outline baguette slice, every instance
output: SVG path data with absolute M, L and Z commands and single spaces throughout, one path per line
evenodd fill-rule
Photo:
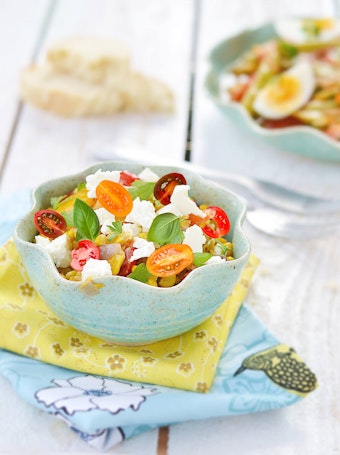
M 46 56 L 47 62 L 55 71 L 67 74 L 87 82 L 104 84 L 111 87 L 120 88 L 124 87 L 127 78 L 130 73 L 130 55 L 127 47 L 116 40 L 89 36 L 80 36 L 78 37 L 68 37 L 50 46 L 47 50 Z
M 133 72 L 130 76 L 127 90 L 125 92 L 125 97 L 124 110 L 131 112 L 153 112 L 171 114 L 174 112 L 174 96 L 170 88 L 163 82 L 151 77 L 146 76 L 137 72 Z
M 124 87 L 119 89 L 104 85 L 91 83 L 62 73 L 57 73 L 50 65 L 45 64 L 38 66 L 33 64 L 22 71 L 21 78 L 21 96 L 24 101 L 36 107 L 64 117 L 77 117 L 109 115 L 124 111 L 131 112 L 141 112 L 174 113 L 174 96 L 170 89 L 160 81 L 142 75 L 138 73 L 131 73 L 127 79 L 127 83 Z
M 32 65 L 23 70 L 21 77 L 21 95 L 23 100 L 36 107 L 64 117 L 78 117 L 114 114 L 123 109 L 124 97 L 120 91 L 74 78 L 68 75 L 57 73 L 48 65 L 42 65 L 40 66 Z

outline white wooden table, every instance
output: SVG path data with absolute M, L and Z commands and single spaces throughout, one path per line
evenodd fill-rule
M 311 160 L 271 148 L 240 131 L 217 111 L 205 93 L 203 81 L 207 66 L 207 54 L 214 44 L 241 29 L 258 25 L 265 21 L 288 15 L 333 15 L 335 11 L 333 0 L 317 0 L 200 0 L 135 0 L 0 0 L 0 50 L 1 60 L 0 83 L 0 192 L 4 194 L 33 187 L 45 180 L 80 170 L 96 159 L 88 150 L 97 145 L 137 144 L 147 148 L 150 153 L 182 160 L 184 156 L 190 93 L 190 60 L 195 6 L 199 6 L 199 30 L 198 34 L 191 161 L 204 166 L 266 178 L 318 195 L 331 196 L 340 194 L 340 165 Z M 116 454 L 150 455 L 213 454 L 310 455 L 340 453 L 340 241 L 335 237 L 301 241 L 291 241 L 267 236 L 245 225 L 255 253 L 262 260 L 246 300 L 277 338 L 295 347 L 319 379 L 319 389 L 293 407 L 265 413 L 184 423 L 172 426 L 169 431 L 167 452 L 159 446 L 159 431 L 148 432 L 125 442 L 109 451 Z M 171 86 L 176 96 L 177 112 L 172 118 L 140 115 L 128 115 L 92 120 L 64 120 L 19 103 L 18 92 L 19 69 L 33 61 L 41 59 L 47 45 L 58 38 L 75 34 L 91 34 L 118 38 L 129 46 L 135 68 L 164 80 Z M 71 453 L 94 453 L 60 421 L 35 409 L 16 396 L 7 380 L 0 376 L 0 453 L 22 454 Z

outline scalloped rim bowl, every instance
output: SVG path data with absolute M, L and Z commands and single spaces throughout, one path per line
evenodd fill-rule
M 336 141 L 320 131 L 310 126 L 296 126 L 273 130 L 266 129 L 257 124 L 246 109 L 238 103 L 221 99 L 219 82 L 220 78 L 226 71 L 227 67 L 233 63 L 240 55 L 251 47 L 254 43 L 262 43 L 276 36 L 274 28 L 272 23 L 268 23 L 258 28 L 247 30 L 221 42 L 214 47 L 209 56 L 211 67 L 205 79 L 205 86 L 209 95 L 220 110 L 229 118 L 245 130 L 259 137 L 265 142 L 279 149 L 287 151 L 303 156 L 315 159 L 334 162 L 340 162 L 340 142 Z
M 167 166 L 147 166 L 160 176 L 169 172 L 183 172 L 191 188 L 190 194 L 198 202 L 219 205 L 226 210 L 230 218 L 232 229 L 229 238 L 233 240 L 235 260 L 220 264 L 213 264 L 198 268 L 192 272 L 178 285 L 170 288 L 157 288 L 125 277 L 115 276 L 97 279 L 90 285 L 69 281 L 61 277 L 48 254 L 39 246 L 32 242 L 36 233 L 33 218 L 35 212 L 42 207 L 49 206 L 50 197 L 66 193 L 71 190 L 89 174 L 94 173 L 97 169 L 108 170 L 127 170 L 138 174 L 146 165 L 127 162 L 115 161 L 96 164 L 80 173 L 46 182 L 38 187 L 33 193 L 33 207 L 18 223 L 14 232 L 14 240 L 24 266 L 33 285 L 51 310 L 64 321 L 82 331 L 108 341 L 124 344 L 146 344 L 178 335 L 198 325 L 210 316 L 230 294 L 250 256 L 250 244 L 242 229 L 242 224 L 245 214 L 245 206 L 239 197 L 220 186 L 206 180 L 185 169 Z M 101 284 L 96 287 L 93 283 Z

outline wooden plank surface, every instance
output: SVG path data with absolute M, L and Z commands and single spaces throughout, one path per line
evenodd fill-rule
M 0 71 L 0 159 L 4 157 L 17 110 L 17 78 L 20 68 L 28 63 L 38 47 L 37 59 L 42 60 L 47 46 L 60 37 L 84 33 L 118 38 L 130 46 L 134 68 L 166 81 L 174 89 L 178 111 L 173 117 L 130 115 L 118 116 L 105 119 L 65 120 L 23 105 L 1 177 L 0 192 L 4 194 L 35 186 L 44 180 L 79 170 L 99 157 L 109 158 L 107 146 L 132 146 L 145 147 L 156 156 L 182 158 L 184 153 L 189 103 L 190 59 L 194 12 L 197 5 L 200 9 L 194 100 L 192 160 L 200 165 L 274 180 L 312 193 L 331 196 L 340 194 L 340 165 L 306 159 L 270 147 L 241 132 L 217 111 L 203 88 L 209 50 L 219 41 L 245 28 L 257 26 L 265 21 L 289 15 L 330 15 L 334 13 L 334 2 L 330 0 L 277 1 L 263 0 L 184 0 L 74 0 L 44 1 L 6 0 L 0 4 L 0 43 L 5 71 Z M 192 422 L 172 426 L 169 432 L 148 432 L 125 442 L 108 453 L 143 455 L 166 453 L 166 438 L 168 455 L 196 454 L 221 454 L 298 455 L 306 453 L 313 455 L 336 453 L 340 449 L 339 400 L 340 380 L 339 332 L 340 308 L 340 243 L 337 236 L 299 242 L 265 236 L 246 224 L 246 230 L 255 253 L 261 261 L 250 291 L 247 301 L 273 334 L 282 341 L 294 346 L 319 378 L 320 388 L 305 400 L 290 408 L 259 414 Z M 17 396 L 4 378 L 0 377 L 0 453 L 42 454 L 47 453 L 71 454 L 93 453 L 64 423 L 35 409 Z M 10 40 L 13 51 L 8 54 L 5 40 Z M 47 22 L 49 8 L 52 15 Z M 12 30 L 20 30 L 20 36 Z

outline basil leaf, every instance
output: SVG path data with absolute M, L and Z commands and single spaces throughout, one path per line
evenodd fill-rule
M 181 229 L 180 222 L 180 218 L 175 215 L 171 213 L 165 213 L 155 217 L 148 232 L 147 240 L 157 243 L 161 245 L 172 243 L 183 243 L 184 235 Z
M 50 203 L 53 210 L 55 210 L 59 204 L 59 202 L 65 197 L 63 196 L 54 196 L 56 197 L 51 197 L 50 199 Z
M 194 262 L 193 262 L 196 267 L 199 267 L 205 264 L 212 256 L 212 254 L 207 252 L 204 252 L 200 253 L 194 253 Z
M 100 232 L 100 225 L 99 220 L 96 214 L 93 209 L 81 200 L 77 198 L 75 201 L 73 213 L 73 224 L 77 229 L 76 240 L 87 239 L 94 241 Z
M 69 227 L 74 225 L 73 218 L 73 210 L 71 211 L 63 211 L 61 214 L 64 218 L 66 222 Z
M 140 180 L 135 180 L 130 187 L 127 188 L 132 198 L 132 199 L 136 199 L 138 197 L 142 200 L 149 200 L 152 195 L 154 190 L 155 182 L 147 182 Z
M 142 264 L 137 265 L 135 269 L 128 275 L 128 277 L 144 283 L 148 283 L 147 282 L 152 275 L 149 272 L 146 267 L 145 263 L 140 263 Z

